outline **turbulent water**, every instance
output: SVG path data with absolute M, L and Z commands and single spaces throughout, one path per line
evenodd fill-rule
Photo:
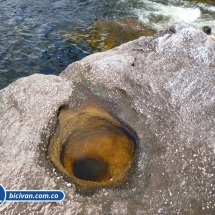
M 159 0 L 155 1 L 145 0 L 112 0 L 108 1 L 100 0 L 60 0 L 49 0 L 39 1 L 33 0 L 29 1 L 0 0 L 0 89 L 5 87 L 14 80 L 34 73 L 51 74 L 59 74 L 68 65 L 73 62 L 80 59 L 93 52 L 92 48 L 86 43 L 79 41 L 75 43 L 69 42 L 65 35 L 79 29 L 80 32 L 90 27 L 91 23 L 97 20 L 104 19 L 115 19 L 123 17 L 130 17 L 138 19 L 143 24 L 157 30 L 176 22 L 184 22 L 197 28 L 200 28 L 205 25 L 210 25 L 215 30 L 215 1 L 195 1 L 173 0 Z

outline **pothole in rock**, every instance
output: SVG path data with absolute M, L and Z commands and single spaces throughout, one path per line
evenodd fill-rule
M 55 131 L 50 140 L 48 147 L 48 154 L 51 160 L 58 170 L 71 179 L 76 184 L 83 188 L 114 187 L 123 184 L 128 179 L 134 164 L 134 160 L 137 142 L 135 132 L 130 128 L 97 104 L 93 103 L 88 103 L 75 107 L 64 107 L 60 109 L 58 117 L 58 123 Z

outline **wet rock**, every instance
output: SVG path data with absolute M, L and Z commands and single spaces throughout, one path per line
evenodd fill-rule
M 29 213 L 33 211 L 38 211 L 43 214 L 57 214 L 61 213 L 76 214 L 193 214 L 214 214 L 215 202 L 214 198 L 215 192 L 215 109 L 215 44 L 202 31 L 178 24 L 158 33 L 153 37 L 142 37 L 105 52 L 94 54 L 72 64 L 57 77 L 51 76 L 35 75 L 18 80 L 0 92 L 1 107 L 0 112 L 0 160 L 1 164 L 0 177 L 2 185 L 7 189 L 60 189 L 65 192 L 66 198 L 62 203 L 4 203 L 0 210 L 4 214 L 17 214 L 22 212 Z M 53 133 L 57 120 L 58 109 L 64 105 L 75 106 L 88 100 L 94 100 L 99 103 L 109 112 L 116 115 L 122 121 L 129 125 L 137 134 L 139 138 L 139 155 L 136 170 L 129 185 L 119 189 L 101 189 L 91 196 L 83 196 L 76 193 L 72 182 L 63 177 L 48 161 L 45 156 L 49 137 Z
M 48 150 L 49 157 L 57 168 L 71 179 L 71 180 L 82 188 L 82 192 L 92 190 L 93 188 L 106 187 L 115 187 L 124 182 L 133 165 L 132 164 L 135 156 L 136 136 L 134 132 L 132 132 L 116 119 L 103 109 L 94 103 L 92 104 L 87 104 L 71 109 L 67 107 L 60 109 L 58 116 L 58 124 L 55 133 L 50 139 Z
M 105 51 L 111 49 L 124 43 L 138 38 L 141 36 L 153 36 L 156 32 L 155 30 L 148 28 L 150 27 L 145 26 L 135 18 L 123 18 L 119 19 L 101 19 L 93 22 L 89 28 L 83 31 L 77 30 L 69 34 L 66 34 L 65 37 L 69 39 L 70 42 L 76 44 L 86 51 L 89 51 L 89 49 L 94 52 Z

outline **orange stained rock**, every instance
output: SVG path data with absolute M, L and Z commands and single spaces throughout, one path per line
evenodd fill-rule
M 126 177 L 128 172 L 132 166 L 136 143 L 135 137 L 129 129 L 105 110 L 94 104 L 88 104 L 72 109 L 66 107 L 61 109 L 59 115 L 59 123 L 57 127 L 55 135 L 51 138 L 48 150 L 50 158 L 57 168 L 63 173 L 71 178 L 76 183 L 82 186 L 86 186 L 93 187 L 111 185 L 115 186 L 121 182 Z
M 103 19 L 96 21 L 91 24 L 91 28 L 83 31 L 77 31 L 69 33 L 71 34 L 66 34 L 66 37 L 73 43 L 83 42 L 87 44 L 95 51 L 103 51 L 111 49 L 124 43 L 138 38 L 141 36 L 153 36 L 156 32 L 156 31 L 145 26 L 141 23 L 135 18 L 122 18 L 117 20 L 109 19 Z

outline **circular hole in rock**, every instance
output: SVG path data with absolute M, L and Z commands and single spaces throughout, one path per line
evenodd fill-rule
M 128 177 L 130 170 L 132 169 L 136 146 L 136 137 L 134 131 L 102 108 L 95 104 L 85 104 L 85 105 L 71 109 L 67 107 L 62 108 L 59 113 L 58 120 L 58 124 L 54 135 L 50 138 L 50 142 L 48 148 L 48 153 L 51 160 L 60 171 L 71 178 L 75 183 L 85 187 L 98 187 L 122 185 L 122 184 Z

